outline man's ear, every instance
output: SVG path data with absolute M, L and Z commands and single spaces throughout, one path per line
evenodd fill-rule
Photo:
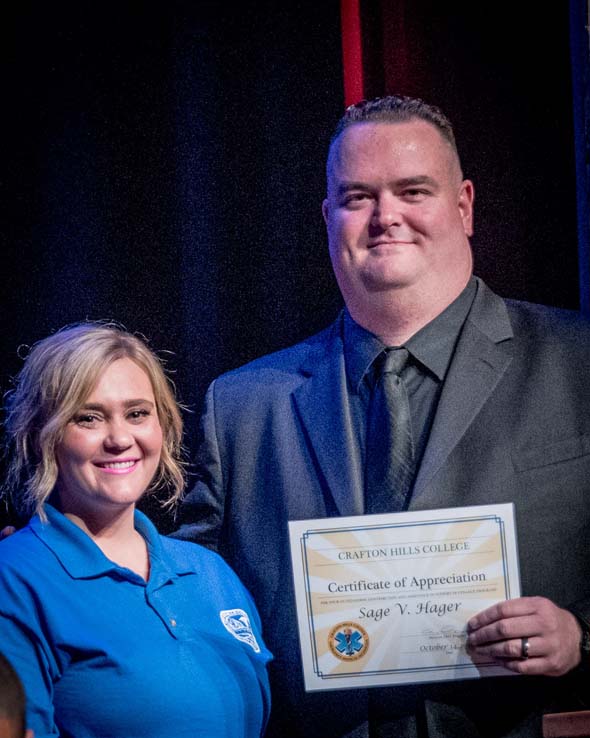
M 458 197 L 458 206 L 462 221 L 465 234 L 469 237 L 473 235 L 473 216 L 474 188 L 473 183 L 469 180 L 464 180 L 461 184 Z

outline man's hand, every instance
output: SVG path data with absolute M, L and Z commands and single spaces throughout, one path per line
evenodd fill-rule
M 1 541 L 16 532 L 16 528 L 12 526 L 7 526 L 0 530 L 0 541 Z
M 561 676 L 578 665 L 581 659 L 580 646 L 582 632 L 579 623 L 569 611 L 559 608 L 551 600 L 541 597 L 524 597 L 501 602 L 479 613 L 468 621 L 467 649 L 474 655 L 489 657 L 511 670 L 523 674 L 534 675 Z M 523 639 L 528 639 L 528 658 L 523 657 Z

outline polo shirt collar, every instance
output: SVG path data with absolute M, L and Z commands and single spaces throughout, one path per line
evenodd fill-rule
M 115 571 L 129 579 L 142 579 L 129 570 L 108 559 L 92 539 L 74 523 L 50 504 L 45 503 L 44 507 L 48 520 L 43 523 L 38 516 L 34 516 L 29 524 L 33 532 L 53 553 L 70 576 L 75 579 L 92 579 Z M 134 526 L 146 541 L 150 558 L 150 586 L 161 586 L 164 582 L 183 574 L 191 572 L 192 568 L 179 564 L 174 566 L 163 550 L 160 536 L 151 521 L 137 509 L 134 513 Z

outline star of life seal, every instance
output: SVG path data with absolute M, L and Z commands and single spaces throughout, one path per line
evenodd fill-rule
M 344 621 L 333 627 L 330 632 L 328 638 L 328 642 L 331 652 L 339 659 L 345 661 L 352 661 L 361 658 L 367 651 L 369 647 L 369 637 L 365 629 L 357 623 L 350 621 Z
M 248 644 L 256 653 L 260 653 L 260 648 L 257 642 L 247 614 L 243 609 L 232 609 L 230 610 L 221 610 L 219 613 L 221 621 L 228 632 L 238 640 Z

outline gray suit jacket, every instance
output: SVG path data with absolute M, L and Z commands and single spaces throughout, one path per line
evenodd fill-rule
M 291 348 L 260 359 L 215 380 L 207 393 L 197 484 L 182 506 L 180 536 L 218 548 L 253 594 L 262 616 L 266 642 L 275 655 L 273 670 L 273 714 L 269 736 L 367 736 L 368 700 L 372 700 L 390 723 L 391 736 L 539 735 L 541 711 L 583 706 L 588 684 L 583 673 L 574 672 L 561 679 L 514 677 L 373 690 L 342 691 L 305 694 L 302 683 L 286 521 L 290 520 L 363 513 L 362 474 L 343 392 L 346 377 L 339 319 L 327 330 Z M 574 602 L 590 600 L 590 326 L 574 313 L 500 299 L 479 280 L 477 295 L 461 335 L 442 392 L 427 447 L 415 483 L 410 510 L 506 502 L 515 502 L 523 595 L 545 595 L 562 607 Z

